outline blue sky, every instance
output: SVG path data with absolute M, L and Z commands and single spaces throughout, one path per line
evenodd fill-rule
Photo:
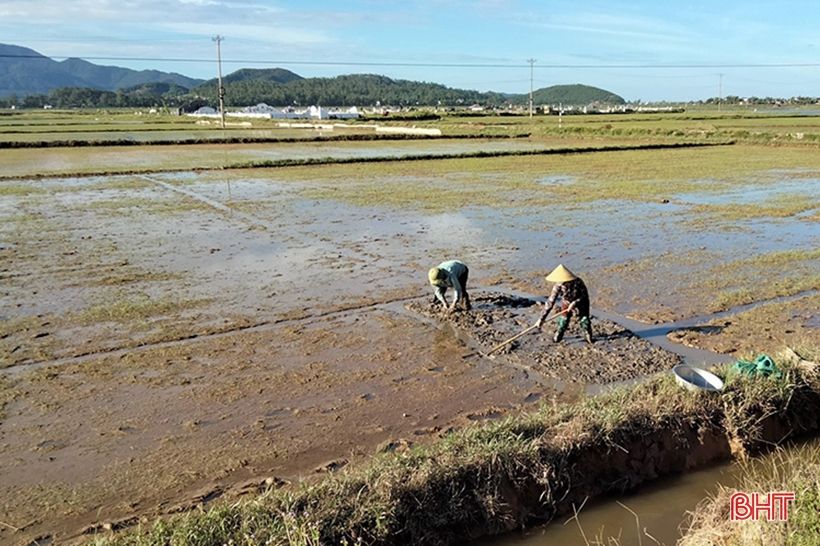
M 100 64 L 114 64 L 138 69 L 155 68 L 207 79 L 216 73 L 213 35 L 223 35 L 224 73 L 243 67 L 282 66 L 307 77 L 369 72 L 484 91 L 525 92 L 529 90 L 528 58 L 535 58 L 535 88 L 564 83 L 583 83 L 603 87 L 632 100 L 688 100 L 717 96 L 721 73 L 723 94 L 769 96 L 820 95 L 820 8 L 815 1 L 756 2 L 735 0 L 682 2 L 644 1 L 533 1 L 517 0 L 442 1 L 351 0 L 346 2 L 247 0 L 0 0 L 0 42 L 25 46 L 56 58 L 76 55 Z M 199 59 L 194 62 L 97 60 L 92 57 L 134 57 Z M 472 67 L 395 66 L 402 63 L 503 65 Z M 811 64 L 816 66 L 750 68 L 713 66 L 718 65 Z M 387 63 L 388 67 L 298 63 Z M 648 65 L 692 65 L 696 68 L 637 68 Z

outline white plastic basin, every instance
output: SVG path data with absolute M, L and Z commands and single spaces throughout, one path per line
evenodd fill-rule
M 724 386 L 723 381 L 718 377 L 709 371 L 692 366 L 686 365 L 679 365 L 674 367 L 672 371 L 678 384 L 692 391 L 712 391 L 716 392 L 722 390 Z

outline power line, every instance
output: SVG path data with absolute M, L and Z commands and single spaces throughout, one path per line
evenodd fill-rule
M 820 67 L 820 62 L 800 63 L 734 63 L 712 64 L 560 64 L 472 63 L 435 63 L 388 61 L 382 62 L 342 61 L 272 60 L 222 59 L 222 63 L 241 64 L 301 65 L 326 66 L 359 66 L 404 67 L 453 68 L 513 68 L 517 69 L 529 67 L 547 69 L 705 69 L 728 68 L 797 68 Z M 0 58 L 25 58 L 46 60 L 76 58 L 92 61 L 174 62 L 197 63 L 213 63 L 215 59 L 176 57 L 134 57 L 112 56 L 46 56 L 18 54 L 0 54 Z

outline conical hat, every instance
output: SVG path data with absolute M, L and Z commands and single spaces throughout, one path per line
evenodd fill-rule
M 559 283 L 568 281 L 573 280 L 577 278 L 574 274 L 561 264 L 559 264 L 550 274 L 545 277 L 546 281 Z
M 428 279 L 431 284 L 435 285 L 439 283 L 440 269 L 435 267 L 428 270 Z

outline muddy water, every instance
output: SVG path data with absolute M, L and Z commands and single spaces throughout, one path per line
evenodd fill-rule
M 645 533 L 661 544 L 673 546 L 681 536 L 679 528 L 684 522 L 687 512 L 694 510 L 698 503 L 709 495 L 717 492 L 719 485 L 731 487 L 737 483 L 739 470 L 736 464 L 723 464 L 708 469 L 658 481 L 644 488 L 638 493 L 591 502 L 584 506 L 576 520 L 564 517 L 545 527 L 533 529 L 526 532 L 480 542 L 481 546 L 582 546 L 586 544 L 584 537 L 590 542 L 600 538 L 604 545 L 613 537 L 617 537 L 622 545 L 655 544 Z M 638 515 L 638 523 L 634 515 L 615 501 L 620 502 Z
M 659 543 L 668 546 L 674 545 L 682 535 L 687 523 L 687 513 L 693 511 L 700 502 L 717 492 L 720 486 L 737 488 L 743 473 L 739 464 L 731 462 L 673 477 L 661 479 L 641 488 L 638 492 L 591 501 L 580 510 L 577 521 L 570 516 L 558 520 L 546 526 L 493 539 L 489 539 L 478 542 L 481 546 L 583 546 L 590 543 L 630 545 Z M 749 463 L 756 469 L 764 469 L 771 466 L 773 454 Z M 813 439 L 802 445 L 820 446 L 820 439 Z M 799 446 L 786 448 L 786 452 Z
M 818 235 L 802 221 L 759 222 L 751 221 L 733 229 L 729 237 L 723 230 L 705 230 L 688 225 L 687 205 L 604 201 L 548 210 L 521 208 L 501 216 L 495 207 L 475 207 L 449 212 L 427 214 L 406 210 L 387 211 L 379 207 L 354 207 L 330 200 L 316 201 L 302 199 L 292 183 L 277 180 L 274 172 L 270 178 L 253 176 L 231 186 L 210 176 L 157 176 L 171 183 L 181 182 L 197 193 L 223 202 L 232 198 L 240 207 L 260 203 L 253 215 L 274 234 L 301 236 L 323 250 L 321 242 L 332 229 L 335 239 L 345 239 L 349 250 L 374 264 L 399 262 L 409 251 L 417 261 L 437 252 L 452 252 L 454 240 L 459 242 L 458 254 L 476 271 L 496 273 L 500 264 L 522 281 L 546 290 L 541 275 L 559 259 L 585 275 L 595 301 L 604 298 L 608 309 L 622 315 L 649 310 L 664 318 L 675 319 L 699 314 L 701 302 L 668 287 L 689 285 L 701 270 L 721 262 L 745 258 L 755 254 L 795 248 L 815 247 Z M 607 269 L 667 253 L 702 255 L 700 262 L 683 264 L 662 260 L 640 277 Z M 310 223 L 292 224 L 292 216 L 314 218 Z M 289 216 L 279 213 L 281 205 L 288 206 Z M 406 183 L 430 183 L 426 180 L 408 179 Z M 612 230 L 613 219 L 617 219 L 618 230 Z M 394 177 L 379 182 L 395 183 Z M 650 230 L 654 237 L 645 237 Z

